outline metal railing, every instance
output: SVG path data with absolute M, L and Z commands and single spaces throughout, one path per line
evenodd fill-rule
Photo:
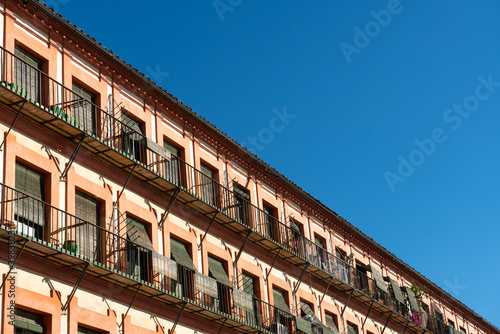
M 1 77 L 1 84 L 54 115 L 92 136 L 192 195 L 217 209 L 235 221 L 259 233 L 345 283 L 355 287 L 399 313 L 403 314 L 404 308 L 387 293 L 379 293 L 372 279 L 360 273 L 349 264 L 305 237 L 285 223 L 264 211 L 179 158 L 163 152 L 159 146 L 118 118 L 51 78 L 40 70 L 31 66 L 10 52 L 0 47 Z M 79 244 L 76 254 L 90 259 L 101 260 L 104 255 L 106 266 L 110 264 L 131 276 L 152 279 L 144 268 L 151 260 L 151 252 L 138 245 L 132 244 L 123 236 L 116 235 L 52 207 L 50 211 L 45 204 L 47 218 L 53 219 L 52 214 L 57 213 L 61 218 L 54 221 L 53 231 L 50 236 L 50 241 L 63 246 L 68 249 L 75 249 L 70 242 L 75 241 Z M 39 239 L 43 232 L 43 225 L 28 219 L 34 225 L 20 230 Z M 115 247 L 113 252 L 109 253 L 109 246 Z M 37 210 L 35 205 L 32 210 Z
M 285 327 L 288 333 L 295 333 L 295 318 L 290 313 L 249 295 L 245 300 L 236 297 L 235 287 L 222 284 L 214 279 L 174 263 L 175 267 L 172 267 L 173 260 L 168 259 L 130 240 L 126 234 L 120 235 L 84 220 L 50 205 L 25 193 L 4 185 L 0 184 L 1 199 L 0 203 L 1 215 L 1 225 L 8 230 L 40 243 L 47 241 L 64 252 L 95 264 L 100 264 L 117 271 L 133 279 L 149 283 L 178 297 L 232 317 L 243 323 L 265 329 L 273 333 L 279 333 Z

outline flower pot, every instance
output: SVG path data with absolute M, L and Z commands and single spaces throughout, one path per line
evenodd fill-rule
M 1 224 L 5 227 L 12 230 L 17 230 L 17 226 L 14 222 L 10 221 L 5 221 Z
M 77 253 L 78 249 L 78 245 L 76 241 L 72 240 L 66 240 L 63 245 L 63 248 L 68 251 L 72 253 Z

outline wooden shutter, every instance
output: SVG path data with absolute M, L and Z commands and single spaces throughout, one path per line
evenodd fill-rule
M 144 224 L 128 216 L 126 219 L 127 234 L 131 242 L 143 247 L 143 248 L 148 249 L 154 251 L 154 249 Z
M 72 88 L 74 92 L 72 104 L 74 117 L 85 130 L 95 134 L 95 108 L 93 104 L 95 103 L 95 95 L 76 83 L 73 82 Z
M 229 279 L 228 275 L 225 270 L 222 262 L 209 256 L 208 259 L 208 265 L 210 274 L 220 283 L 231 287 L 232 285 L 231 281 Z
M 185 244 L 182 243 L 174 239 L 170 239 L 171 253 L 171 257 L 175 259 L 175 260 L 178 264 L 187 268 L 193 271 L 197 271 L 190 256 L 186 248 Z
M 171 154 L 177 157 L 180 157 L 180 153 L 181 153 L 180 149 L 169 143 L 168 141 L 164 140 L 163 147 L 168 150 Z
M 22 194 L 18 194 L 16 203 L 14 205 L 14 210 L 17 215 L 26 219 L 30 222 L 43 226 L 45 226 L 45 211 L 43 203 L 39 202 L 44 200 L 44 184 L 43 175 L 19 163 L 16 163 L 16 167 L 15 178 L 16 176 L 15 186 L 16 190 L 20 191 L 32 197 L 30 198 Z

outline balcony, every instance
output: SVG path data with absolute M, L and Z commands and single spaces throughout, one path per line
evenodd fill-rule
M 327 283 L 351 298 L 413 331 L 424 334 L 430 332 L 414 323 L 400 304 L 395 303 L 388 293 L 372 295 L 353 278 L 361 275 L 349 264 L 338 258 L 274 217 L 240 197 L 230 190 L 180 159 L 169 154 L 164 149 L 112 115 L 56 81 L 37 69 L 30 66 L 5 49 L 0 48 L 0 60 L 2 67 L 0 89 L 0 101 L 13 110 L 67 139 L 76 145 L 75 154 L 80 147 L 95 155 L 107 163 L 126 172 L 152 187 L 172 197 L 172 200 L 192 209 L 230 230 L 272 254 L 299 268 L 303 268 L 308 264 L 312 276 Z M 67 240 L 60 236 L 71 231 L 65 230 L 54 236 L 50 236 L 50 246 Z M 104 231 L 98 229 L 91 232 L 100 237 L 102 233 L 114 242 L 126 242 Z M 28 69 L 23 77 L 17 78 L 15 68 L 21 63 Z M 88 259 L 103 261 L 103 254 L 99 247 Z M 117 265 L 125 266 L 124 254 L 120 263 L 105 267 L 115 269 Z M 90 253 L 95 245 L 90 244 L 80 248 Z M 131 275 L 132 271 L 119 266 L 119 271 Z M 366 284 L 377 285 L 371 278 L 366 277 Z M 38 85 L 28 85 L 34 77 Z M 113 260 L 120 259 L 120 255 L 114 255 Z M 82 228 L 93 229 L 88 226 Z
M 50 258 L 55 265 L 70 268 L 80 268 L 87 263 L 93 264 L 87 268 L 86 274 L 112 284 L 120 288 L 131 290 L 140 283 L 142 287 L 138 290 L 140 294 L 177 308 L 185 307 L 184 311 L 193 313 L 229 328 L 248 333 L 278 333 L 285 328 L 287 333 L 296 333 L 295 318 L 289 313 L 244 293 L 231 286 L 220 287 L 214 279 L 179 264 L 138 243 L 133 242 L 125 236 L 108 231 L 0 183 L 2 198 L 0 203 L 1 213 L 0 242 L 6 244 L 13 245 L 9 237 L 14 233 L 17 249 L 27 240 L 33 241 L 25 245 L 23 252 L 39 257 Z M 42 232 L 38 234 L 33 232 L 41 228 Z

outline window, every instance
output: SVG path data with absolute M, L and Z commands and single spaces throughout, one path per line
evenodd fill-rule
M 448 325 L 454 329 L 455 327 L 455 325 L 453 321 L 452 320 L 448 320 Z
M 317 245 L 315 254 L 316 253 L 317 254 L 319 263 L 319 267 L 321 267 L 324 263 L 326 258 L 325 249 L 326 248 L 325 246 L 326 244 L 325 239 L 315 234 L 314 237 L 314 243 Z
M 273 207 L 269 205 L 263 204 L 263 215 L 261 224 L 263 224 L 262 232 L 267 236 L 276 241 L 278 241 L 278 234 L 277 230 L 278 228 L 277 223 L 275 219 L 275 215 L 276 209 Z
M 79 326 L 78 327 L 78 334 L 100 334 L 100 332 L 93 330 L 89 329 Z
M 201 173 L 200 178 L 201 192 L 200 197 L 206 202 L 212 205 L 215 205 L 215 180 L 214 182 L 215 177 L 215 173 L 213 169 L 202 163 L 201 164 Z
M 281 333 L 282 331 L 291 332 L 286 330 L 287 328 L 291 328 L 291 317 L 289 305 L 285 296 L 285 292 L 273 286 L 274 310 L 274 319 L 273 323 L 271 327 L 273 333 Z
M 326 313 L 325 314 L 325 319 L 326 327 L 331 330 L 334 334 L 339 334 L 338 325 L 338 321 L 336 316 L 332 314 Z
M 45 329 L 43 325 L 43 318 L 41 315 L 15 308 L 15 318 L 14 333 L 17 334 L 45 333 Z
M 356 261 L 356 265 L 357 287 L 361 290 L 366 293 L 368 293 L 369 288 L 367 274 L 366 266 L 363 264 Z
M 241 278 L 241 290 L 244 295 L 240 295 L 236 290 L 235 293 L 235 305 L 245 311 L 246 318 L 248 322 L 262 326 L 262 319 L 261 312 L 257 312 L 260 305 L 253 300 L 257 297 L 258 292 L 256 288 L 256 278 L 253 276 L 242 271 Z
M 302 238 L 303 234 L 303 225 L 292 219 L 290 219 L 291 237 L 290 244 L 290 248 L 300 255 L 304 255 L 303 248 Z
M 356 325 L 349 322 L 347 322 L 347 329 L 348 334 L 357 334 L 359 333 L 358 328 Z
M 347 257 L 346 253 L 342 250 L 336 246 L 335 250 L 337 259 L 338 259 L 337 264 L 338 275 L 341 280 L 347 283 L 349 283 L 349 279 L 350 275 L 349 276 L 350 268 L 349 263 L 347 263 Z
M 23 89 L 21 94 L 33 101 L 40 102 L 41 98 L 41 89 L 42 61 L 27 51 L 16 45 L 15 48 L 14 53 L 17 58 L 15 58 L 15 80 L 14 84 Z
M 223 262 L 219 260 L 209 256 L 208 258 L 209 276 L 217 280 L 218 300 L 213 300 L 212 305 L 219 310 L 228 314 L 231 314 L 231 300 L 232 282 L 230 281 Z
M 99 260 L 98 235 L 99 218 L 100 202 L 83 193 L 76 191 L 75 194 L 75 215 L 79 218 L 75 222 L 74 229 L 70 229 L 68 233 L 68 239 L 76 242 L 78 246 L 78 254 L 90 259 Z
M 42 202 L 44 199 L 44 176 L 28 167 L 16 162 L 15 181 L 15 189 L 22 193 L 17 193 L 16 198 L 13 204 L 14 208 L 15 220 L 17 224 L 17 231 L 25 235 L 43 240 L 43 228 L 45 225 L 45 208 Z
M 75 94 L 73 94 L 73 99 L 70 106 L 72 108 L 74 117 L 78 122 L 79 124 L 84 130 L 93 134 L 96 134 L 96 112 L 94 104 L 95 104 L 95 95 L 75 82 L 73 82 L 72 88 Z
M 177 147 L 168 142 L 169 141 L 164 140 L 163 146 L 166 150 L 170 152 L 171 155 L 170 160 L 165 162 L 165 175 L 167 179 L 176 185 L 181 185 L 181 171 L 180 167 L 181 159 L 181 150 Z
M 461 327 L 459 329 L 460 332 L 466 334 L 466 332 L 465 328 Z
M 251 210 L 249 202 L 250 198 L 249 191 L 235 184 L 233 187 L 234 197 L 235 214 L 235 218 L 239 220 L 244 224 L 251 227 Z
M 129 116 L 124 112 L 121 114 L 122 130 L 122 148 L 125 153 L 131 156 L 138 161 L 142 161 L 140 157 L 144 156 L 142 142 L 143 137 L 143 133 L 142 128 L 140 123 Z
M 145 225 L 137 220 L 127 215 L 126 222 L 128 244 L 127 249 L 127 255 L 128 273 L 136 279 L 147 281 L 149 281 L 149 272 L 148 268 L 150 267 L 151 253 L 154 250 Z
M 180 296 L 194 300 L 194 291 L 195 279 L 194 275 L 196 270 L 191 257 L 185 244 L 175 239 L 171 238 L 170 241 L 171 254 L 171 258 L 177 262 L 178 268 L 178 280 L 177 284 L 174 284 L 174 291 Z

